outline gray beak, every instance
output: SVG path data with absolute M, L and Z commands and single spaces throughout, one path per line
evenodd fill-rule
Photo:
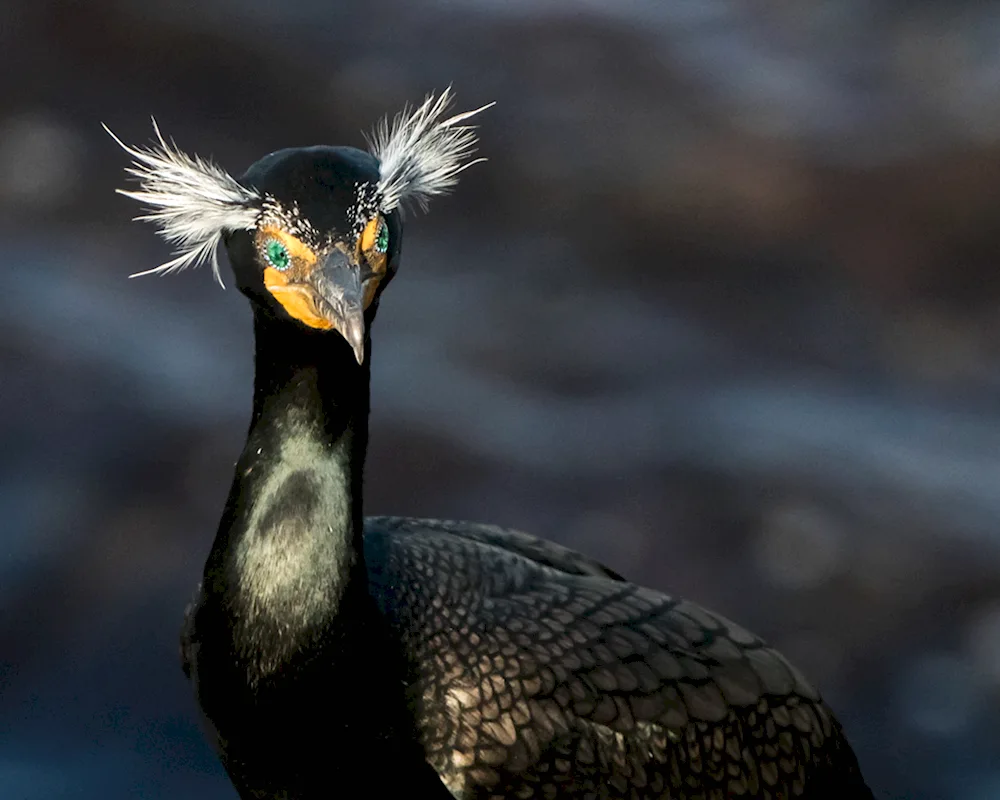
M 365 348 L 364 291 L 359 268 L 352 264 L 346 254 L 336 249 L 311 274 L 310 281 L 317 300 L 317 309 L 344 338 L 353 349 L 358 364 L 363 364 Z

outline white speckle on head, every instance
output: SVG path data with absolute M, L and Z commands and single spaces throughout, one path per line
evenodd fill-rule
M 301 212 L 297 203 L 284 205 L 271 195 L 266 195 L 263 200 L 261 213 L 257 225 L 271 225 L 279 228 L 298 238 L 314 250 L 318 250 L 330 246 L 332 242 L 329 236 L 324 237 Z
M 378 213 L 383 210 L 378 185 L 368 182 L 356 182 L 355 187 L 355 201 L 348 211 L 348 217 L 351 221 L 351 231 L 356 240 L 360 236 L 367 223 Z

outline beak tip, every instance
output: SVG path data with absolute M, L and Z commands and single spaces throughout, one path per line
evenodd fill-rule
M 362 365 L 364 361 L 365 351 L 365 329 L 363 316 L 359 314 L 348 319 L 346 327 L 345 337 L 352 348 L 358 364 Z

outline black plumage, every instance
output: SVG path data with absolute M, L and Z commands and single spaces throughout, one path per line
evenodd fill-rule
M 181 658 L 227 771 L 242 798 L 310 800 L 338 795 L 485 798 L 871 798 L 843 731 L 814 688 L 780 654 L 740 627 L 690 602 L 634 585 L 586 556 L 528 535 L 474 523 L 362 516 L 362 481 L 368 432 L 370 332 L 379 297 L 398 267 L 402 228 L 398 208 L 378 204 L 387 161 L 348 147 L 282 151 L 258 162 L 240 179 L 265 209 L 253 227 L 222 228 L 233 271 L 254 312 L 256 374 L 250 429 L 198 592 L 185 617 Z M 282 228 L 286 259 L 274 243 L 274 227 Z M 147 174 L 146 197 L 156 193 Z

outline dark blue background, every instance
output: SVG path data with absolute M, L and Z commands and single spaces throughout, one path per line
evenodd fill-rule
M 186 151 L 212 157 L 235 174 L 273 148 L 316 143 L 360 145 L 377 118 L 452 82 L 463 107 L 498 101 L 482 119 L 482 153 L 491 160 L 466 172 L 457 193 L 409 222 L 402 272 L 386 294 L 374 334 L 372 439 L 366 490 L 369 512 L 468 518 L 516 526 L 587 551 L 642 583 L 696 599 L 768 637 L 819 683 L 841 718 L 880 797 L 984 800 L 1000 796 L 1000 383 L 996 188 L 1000 183 L 1000 19 L 994 6 L 908 3 L 503 0 L 112 3 L 21 2 L 0 8 L 0 679 L 0 799 L 226 798 L 234 795 L 202 738 L 176 653 L 180 618 L 209 547 L 248 420 L 252 373 L 249 311 L 238 292 L 218 290 L 208 271 L 128 281 L 127 274 L 162 263 L 168 251 L 115 189 L 127 159 L 99 128 L 102 121 L 131 143 L 150 139 L 150 113 Z

